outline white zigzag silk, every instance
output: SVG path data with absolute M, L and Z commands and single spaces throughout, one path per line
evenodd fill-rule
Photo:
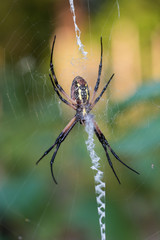
M 86 142 L 88 152 L 89 150 L 91 161 L 92 159 L 92 164 L 93 164 L 91 168 L 94 170 L 95 170 L 95 177 L 94 175 L 95 183 L 95 192 L 97 196 L 96 195 L 97 207 L 99 216 L 99 220 L 101 235 L 101 240 L 106 240 L 105 229 L 105 184 L 102 180 L 103 174 L 103 172 L 99 170 L 100 166 L 99 162 L 100 158 L 97 155 L 94 150 L 95 145 L 93 135 L 94 137 L 94 126 L 93 115 L 89 114 L 88 114 L 85 119 L 85 129 L 88 134 L 88 139 Z
M 70 6 L 71 11 L 73 15 L 73 20 L 75 28 L 76 37 L 77 41 L 77 45 L 79 46 L 79 49 L 84 56 L 85 58 L 87 54 L 88 53 L 84 51 L 84 45 L 82 43 L 80 38 L 81 32 L 76 22 L 76 18 L 74 4 L 73 0 L 69 0 Z

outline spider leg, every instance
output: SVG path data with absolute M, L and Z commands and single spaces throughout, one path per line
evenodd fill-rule
M 94 90 L 92 98 L 91 103 L 92 104 L 95 98 L 96 93 L 99 87 L 100 80 L 102 68 L 102 62 L 103 50 L 102 37 L 100 38 L 101 46 L 101 54 L 99 68 L 98 72 L 98 76 L 96 84 Z
M 43 158 L 55 147 L 56 144 L 56 148 L 54 153 L 53 154 L 52 158 L 50 162 L 51 171 L 52 177 L 55 183 L 57 184 L 57 182 L 54 176 L 53 171 L 53 166 L 54 160 L 58 151 L 59 148 L 61 144 L 65 139 L 69 133 L 75 125 L 79 120 L 75 116 L 67 125 L 59 135 L 56 140 L 54 144 L 46 151 L 45 152 L 42 156 L 36 163 L 37 165 L 42 159 Z
M 106 144 L 103 138 L 104 136 L 101 132 L 96 123 L 94 121 L 94 130 L 96 135 L 98 139 L 102 145 L 105 151 L 107 158 L 109 164 L 113 172 L 119 183 L 119 184 L 121 183 L 116 173 L 111 160 L 107 150 Z
M 125 166 L 132 171 L 138 174 L 139 174 L 139 173 L 127 165 L 121 160 L 120 159 L 112 149 L 109 144 L 105 137 L 99 128 L 96 122 L 94 122 L 94 130 L 97 137 L 101 143 L 106 153 L 107 159 L 111 168 L 112 168 L 112 170 L 118 181 L 120 184 L 120 181 L 113 167 L 113 165 L 110 158 L 108 153 L 107 150 L 107 146 L 108 148 L 115 158 Z
M 39 162 L 52 150 L 56 144 L 56 141 L 48 150 L 44 152 L 44 153 L 36 163 L 37 166 Z
M 114 75 L 113 73 L 112 75 L 107 83 L 103 89 L 100 94 L 95 100 L 93 104 L 91 104 L 91 110 L 95 105 L 98 101 L 99 101 L 103 94 L 106 90 Z
M 102 145 L 106 153 L 107 159 L 112 170 L 119 183 L 120 185 L 121 183 L 115 171 L 111 160 L 107 150 L 106 145 Z M 98 136 L 97 136 L 99 140 L 100 140 Z
M 66 104 L 73 108 L 75 111 L 76 109 L 76 107 L 69 102 L 61 96 L 56 86 L 55 85 L 51 76 L 51 74 L 49 74 L 49 76 L 50 78 L 55 91 L 60 99 L 62 101 Z
M 60 144 L 58 144 L 54 153 L 50 162 L 50 165 L 52 177 L 55 183 L 58 184 L 54 176 L 53 170 L 53 166 L 54 160 L 60 146 Z
M 129 169 L 137 174 L 139 174 L 139 172 L 138 172 L 132 168 L 130 167 L 122 161 L 110 146 L 107 140 L 105 138 L 105 142 L 113 156 L 120 162 Z
M 68 96 L 68 95 L 59 84 L 57 78 L 55 74 L 53 63 L 52 61 L 53 57 L 53 51 L 56 38 L 56 36 L 55 34 L 52 46 L 51 54 L 50 63 L 50 67 L 51 71 L 54 81 L 54 83 L 58 90 L 73 104 L 76 104 L 76 101 L 75 101 Z

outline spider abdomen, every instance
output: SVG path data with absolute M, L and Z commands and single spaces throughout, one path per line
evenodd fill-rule
M 87 104 L 89 101 L 90 95 L 88 85 L 87 83 L 82 77 L 78 76 L 74 78 L 72 83 L 71 90 L 71 98 L 77 102 L 77 104 Z

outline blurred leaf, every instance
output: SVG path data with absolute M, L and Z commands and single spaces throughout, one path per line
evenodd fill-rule
M 20 178 L 11 179 L 11 182 L 9 178 L 5 183 L 5 181 L 1 182 L 0 193 L 0 204 L 1 218 L 5 213 L 5 216 L 10 216 L 10 213 L 15 211 L 16 212 L 20 212 L 27 215 L 32 214 L 33 209 L 33 205 L 37 209 L 41 204 L 40 200 L 39 202 L 38 200 L 40 196 L 42 202 L 44 197 L 45 199 L 44 190 L 44 185 L 41 179 L 36 179 L 30 176 L 26 178 L 26 176 L 24 176 Z M 32 209 L 29 207 L 32 206 Z M 34 211 L 36 210 L 35 208 Z
M 137 156 L 143 154 L 148 154 L 149 152 L 153 152 L 160 148 L 160 143 L 160 115 L 157 115 L 155 119 L 151 119 L 146 123 L 144 125 L 144 123 L 140 126 L 131 130 L 131 131 L 126 133 L 126 135 L 115 144 L 116 147 L 116 145 L 120 146 L 119 151 L 122 152 L 127 152 L 127 154 Z
M 144 84 L 140 87 L 137 90 L 133 95 L 126 100 L 122 102 L 117 104 L 113 103 L 113 106 L 111 106 L 108 113 L 110 119 L 114 117 L 113 116 L 120 114 L 123 111 L 127 109 L 132 107 L 138 103 L 143 103 L 147 104 L 150 101 L 156 99 L 160 99 L 160 82 L 152 82 L 148 84 Z

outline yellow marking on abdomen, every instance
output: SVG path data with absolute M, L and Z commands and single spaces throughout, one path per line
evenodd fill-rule
M 86 89 L 86 91 L 87 101 L 89 98 L 88 89 Z
M 85 116 L 86 112 L 85 108 L 83 108 L 83 116 Z
M 78 89 L 78 96 L 80 100 L 82 100 L 81 89 L 80 90 L 80 85 L 81 84 L 77 83 Z
M 82 100 L 81 89 L 79 87 L 78 91 L 78 95 L 80 100 Z

